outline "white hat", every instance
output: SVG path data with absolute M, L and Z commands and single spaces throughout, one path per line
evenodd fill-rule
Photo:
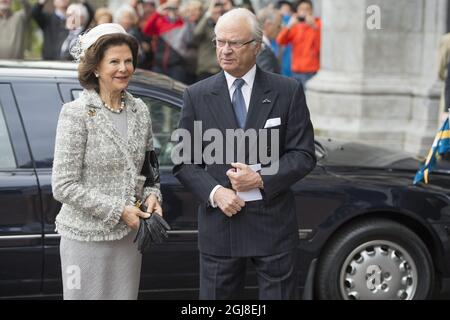
M 120 24 L 114 23 L 105 23 L 97 26 L 91 29 L 86 33 L 79 36 L 75 44 L 71 47 L 70 52 L 77 62 L 79 62 L 80 58 L 84 56 L 86 50 L 90 47 L 102 36 L 109 34 L 119 33 L 124 34 L 128 34 L 125 30 Z

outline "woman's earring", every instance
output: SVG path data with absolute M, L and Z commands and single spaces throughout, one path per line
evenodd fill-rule
M 96 78 L 100 77 L 99 76 L 99 75 L 100 74 L 94 73 Z

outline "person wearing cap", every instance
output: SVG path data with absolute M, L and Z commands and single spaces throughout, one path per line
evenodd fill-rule
M 140 222 L 139 217 L 148 218 L 151 211 L 162 215 L 161 203 L 162 199 L 158 183 L 149 183 L 141 172 L 146 152 L 153 150 L 152 127 L 148 108 L 142 100 L 134 98 L 126 89 L 136 66 L 138 44 L 132 36 L 128 35 L 122 26 L 112 23 L 99 25 L 79 37 L 72 51 L 74 58 L 79 61 L 78 78 L 84 90 L 78 99 L 63 105 L 58 121 L 52 177 L 53 197 L 63 205 L 56 218 L 56 228 L 61 237 L 60 250 L 64 299 L 137 299 L 139 286 L 142 257 L 134 240 Z M 137 199 L 143 200 L 148 209 L 145 213 L 133 205 Z

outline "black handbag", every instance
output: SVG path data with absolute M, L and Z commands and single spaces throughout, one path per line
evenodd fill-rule
M 141 172 L 141 175 L 145 176 L 146 180 L 144 184 L 144 187 L 151 186 L 155 185 L 156 183 L 160 183 L 159 164 L 157 156 L 155 151 L 153 150 L 145 152 L 144 161 Z
M 164 220 L 162 216 L 157 213 L 150 213 L 150 218 L 144 218 L 140 217 L 140 222 L 138 231 L 136 236 L 134 242 L 138 241 L 138 249 L 142 254 L 148 251 L 152 243 L 159 244 L 164 242 L 168 237 L 167 231 L 171 229 L 168 223 Z M 146 212 L 147 207 L 138 200 L 135 205 L 140 208 L 141 211 Z
M 156 213 L 150 213 L 150 218 L 144 218 L 140 217 L 140 222 L 138 232 L 134 240 L 134 242 L 138 241 L 138 250 L 142 253 L 147 252 L 150 247 L 151 243 L 163 243 L 168 237 L 167 231 L 170 230 L 170 226 L 163 218 L 163 217 Z M 146 178 L 144 185 L 144 187 L 153 186 L 157 183 L 160 183 L 159 164 L 155 150 L 146 151 L 143 166 L 141 172 Z M 141 211 L 146 212 L 148 208 L 140 201 L 136 201 L 135 206 L 141 209 Z

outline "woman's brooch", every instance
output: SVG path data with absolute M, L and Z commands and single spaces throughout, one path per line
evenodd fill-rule
M 88 114 L 91 118 L 92 117 L 96 116 L 96 110 L 92 108 L 88 110 Z

